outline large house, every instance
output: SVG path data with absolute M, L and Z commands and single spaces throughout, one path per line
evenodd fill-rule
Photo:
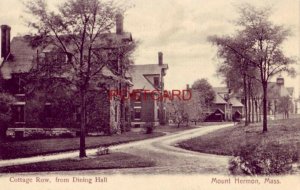
M 136 92 L 138 94 L 134 100 L 131 100 L 132 118 L 132 122 L 133 127 L 140 127 L 145 124 L 150 122 L 155 125 L 164 124 L 166 123 L 166 110 L 165 105 L 163 100 L 159 100 L 159 96 L 164 90 L 164 77 L 168 68 L 168 65 L 163 63 L 163 53 L 159 52 L 158 55 L 158 64 L 136 65 L 132 65 L 129 70 L 129 74 L 132 80 L 133 85 L 131 88 L 131 92 Z
M 7 130 L 7 135 L 19 138 L 26 137 L 37 133 L 49 136 L 54 136 L 68 132 L 75 134 L 78 130 L 75 125 L 57 125 L 52 118 L 45 118 L 41 120 L 48 122 L 31 123 L 32 120 L 40 117 L 49 117 L 50 114 L 45 114 L 42 116 L 35 116 L 26 113 L 32 107 L 31 102 L 25 87 L 27 83 L 22 79 L 32 68 L 37 66 L 40 61 L 52 60 L 51 58 L 60 56 L 62 62 L 68 60 L 68 55 L 57 54 L 51 45 L 44 47 L 32 47 L 27 40 L 28 36 L 20 36 L 10 39 L 10 32 L 11 28 L 7 25 L 1 25 L 1 57 L 4 59 L 0 66 L 0 75 L 2 87 L 9 93 L 13 94 L 17 100 L 13 106 L 13 126 Z M 95 118 L 91 116 L 87 118 L 87 122 L 91 124 L 93 129 L 98 132 L 113 133 L 119 133 L 127 128 L 130 123 L 130 106 L 128 101 L 126 102 L 119 98 L 115 97 L 111 99 L 107 93 L 100 93 L 96 99 L 95 108 L 97 112 L 94 114 Z M 105 79 L 101 82 L 106 84 L 108 89 L 127 88 L 132 84 L 129 79 L 124 78 L 118 71 L 120 66 L 118 59 L 111 59 L 109 65 L 102 68 L 101 73 Z M 119 43 L 126 44 L 132 42 L 132 34 L 123 31 L 123 15 L 116 15 L 116 32 L 104 34 L 97 39 L 99 43 L 99 47 L 107 47 L 114 43 Z M 51 97 L 44 101 L 41 109 L 43 113 L 56 112 L 51 110 Z M 73 121 L 78 123 L 78 109 L 75 107 Z M 94 84 L 96 89 L 99 84 Z

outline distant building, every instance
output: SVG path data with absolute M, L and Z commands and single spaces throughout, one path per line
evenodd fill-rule
M 276 80 L 276 82 L 270 82 L 268 86 L 268 105 L 267 103 L 268 109 L 268 114 L 271 115 L 276 115 L 274 114 L 278 113 L 278 107 L 277 107 L 279 99 L 282 97 L 286 97 L 286 96 L 290 97 L 291 100 L 293 104 L 292 106 L 293 108 L 291 111 L 291 113 L 295 113 L 297 111 L 295 110 L 296 104 L 295 100 L 296 101 L 294 93 L 294 87 L 285 87 L 284 77 L 278 77 Z
M 215 98 L 209 112 L 206 117 L 205 121 L 228 121 L 237 120 L 241 119 L 244 115 L 244 106 L 241 102 L 241 101 L 235 93 L 230 92 L 230 89 L 226 87 L 214 87 L 213 89 L 215 92 Z
M 153 123 L 154 125 L 165 124 L 167 119 L 166 118 L 166 110 L 165 105 L 163 101 L 157 100 L 160 93 L 164 91 L 164 77 L 168 68 L 168 64 L 163 63 L 163 53 L 159 52 L 158 55 L 158 64 L 136 65 L 132 65 L 129 69 L 129 75 L 132 80 L 133 85 L 130 92 L 141 92 L 136 98 L 135 100 L 131 100 L 132 118 L 132 123 L 133 127 L 140 127 L 145 124 L 149 122 Z

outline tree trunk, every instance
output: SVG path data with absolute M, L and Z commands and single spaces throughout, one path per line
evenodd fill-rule
M 246 76 L 244 73 L 243 80 L 244 95 L 244 100 L 245 112 L 245 116 L 244 114 L 245 120 L 245 126 L 248 126 L 248 122 L 247 117 L 248 113 L 247 98 L 247 85 L 246 80 Z
M 259 118 L 258 107 L 258 101 L 256 98 L 255 102 L 255 106 L 256 118 L 256 122 L 259 122 Z
M 8 128 L 7 126 L 8 124 L 4 122 L 1 122 L 0 120 L 0 127 L 1 125 L 0 130 L 0 141 L 6 139 L 6 132 Z
M 255 116 L 254 118 L 255 114 L 255 110 L 254 99 L 253 96 L 251 100 L 252 100 L 252 122 L 255 123 Z
M 80 140 L 80 152 L 79 157 L 81 158 L 86 157 L 86 150 L 85 143 L 86 127 L 86 97 L 85 97 L 86 95 L 84 91 L 82 91 L 81 94 L 81 116 L 80 123 L 81 127 Z
M 248 98 L 248 114 L 247 119 L 248 117 L 248 123 L 251 123 L 251 115 L 252 111 L 251 104 L 251 83 L 249 79 L 248 81 L 248 94 L 247 92 Z
M 268 131 L 267 124 L 267 89 L 268 85 L 266 81 L 265 83 L 262 84 L 263 88 L 263 132 L 267 132 Z

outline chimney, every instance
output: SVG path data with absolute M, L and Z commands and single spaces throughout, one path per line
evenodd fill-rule
M 123 19 L 124 19 L 122 14 L 118 13 L 116 16 L 116 34 L 123 34 Z
M 158 52 L 158 63 L 159 65 L 163 65 L 163 53 L 162 52 Z
M 284 86 L 284 78 L 280 76 L 277 78 L 277 83 L 276 81 L 277 85 L 281 85 Z
M 7 25 L 1 25 L 1 58 L 2 56 L 5 60 L 10 52 L 10 32 L 11 28 Z

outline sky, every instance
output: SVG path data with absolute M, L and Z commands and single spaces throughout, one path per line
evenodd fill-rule
M 222 83 L 222 78 L 216 75 L 216 69 L 220 60 L 216 57 L 217 49 L 207 41 L 207 37 L 211 35 L 231 35 L 235 30 L 233 22 L 238 16 L 236 9 L 237 5 L 244 2 L 257 6 L 271 5 L 274 9 L 272 20 L 277 24 L 282 24 L 291 28 L 293 35 L 284 44 L 283 48 L 288 56 L 299 57 L 300 53 L 300 34 L 300 4 L 298 0 L 211 0 L 130 0 L 130 4 L 133 5 L 125 14 L 124 23 L 125 30 L 132 33 L 134 39 L 140 41 L 140 44 L 134 55 L 135 59 L 135 64 L 157 64 L 157 53 L 161 50 L 164 54 L 164 60 L 169 66 L 165 80 L 165 85 L 167 89 L 183 89 L 188 84 L 192 84 L 196 79 L 205 78 L 214 86 L 225 86 Z M 21 0 L 0 0 L 0 24 L 9 24 L 12 28 L 12 36 L 24 34 L 28 31 L 21 18 L 24 13 L 23 5 Z M 292 79 L 285 76 L 286 86 L 295 86 L 297 95 L 300 87 L 300 81 L 299 77 Z M 48 0 L 49 4 L 56 5 L 60 0 Z

